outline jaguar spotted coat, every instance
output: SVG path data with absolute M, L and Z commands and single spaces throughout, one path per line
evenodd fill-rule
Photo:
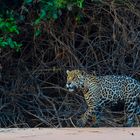
M 83 91 L 84 97 L 88 107 L 87 111 L 82 115 L 80 120 L 76 123 L 81 127 L 85 126 L 88 120 L 91 116 L 95 117 L 97 125 L 101 117 L 100 113 L 104 107 L 105 107 L 111 104 L 111 105 L 119 103 L 119 101 L 123 101 L 124 103 L 124 109 L 126 116 L 127 121 L 125 125 L 126 126 L 132 126 L 134 125 L 134 121 L 135 115 L 139 114 L 136 112 L 140 112 L 140 107 L 138 104 L 138 100 L 140 97 L 140 83 L 134 79 L 130 77 L 126 76 L 117 76 L 113 75 L 101 76 L 96 76 L 88 74 L 83 71 L 77 70 L 73 70 L 71 71 L 67 70 L 67 81 L 66 86 L 69 91 L 72 92 L 76 89 L 79 89 Z

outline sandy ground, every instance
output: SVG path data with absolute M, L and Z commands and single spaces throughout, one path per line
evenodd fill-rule
M 108 140 L 106 139 L 113 140 L 140 140 L 140 128 L 65 128 L 51 129 L 43 128 L 25 129 L 2 129 L 1 127 L 0 132 L 0 140 L 91 140 L 89 139 L 96 140 Z

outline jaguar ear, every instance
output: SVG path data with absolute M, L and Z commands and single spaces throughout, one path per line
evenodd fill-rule
M 68 70 L 66 70 L 67 75 L 70 71 Z
M 96 71 L 93 71 L 94 76 L 96 76 Z

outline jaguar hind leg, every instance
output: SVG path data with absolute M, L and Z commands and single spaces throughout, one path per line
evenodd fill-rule
M 138 105 L 136 111 L 136 115 L 140 116 L 140 105 Z
M 135 117 L 137 109 L 137 102 L 133 99 L 129 99 L 127 103 L 126 101 L 125 108 L 126 117 L 127 121 L 125 126 L 127 127 L 131 127 L 134 126 L 135 121 Z

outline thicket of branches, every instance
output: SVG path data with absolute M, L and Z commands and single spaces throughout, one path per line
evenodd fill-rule
M 43 17 L 39 18 L 41 11 L 36 9 L 41 5 L 38 5 L 39 1 L 34 1 L 30 4 L 26 5 L 21 1 L 12 6 L 14 7 L 8 6 L 13 10 L 13 14 L 21 33 L 14 35 L 9 35 L 13 33 L 7 26 L 8 31 L 0 31 L 4 37 L 0 44 L 4 45 L 0 49 L 1 53 L 0 58 L 0 127 L 74 127 L 77 119 L 86 109 L 86 105 L 81 93 L 70 94 L 65 88 L 66 78 L 66 69 L 83 69 L 89 72 L 99 75 L 115 74 L 132 76 L 140 81 L 140 5 L 139 0 L 123 1 L 106 0 L 101 2 L 93 2 L 89 0 L 84 0 L 84 7 L 72 6 L 70 10 L 62 7 L 59 17 L 53 17 L 57 19 L 48 19 Z M 123 126 L 124 117 L 120 107 L 115 107 L 114 113 L 110 113 L 110 110 L 105 110 L 100 126 Z M 13 48 L 20 47 L 17 52 L 12 48 L 6 38 L 12 38 L 11 42 L 15 41 L 23 45 L 16 46 L 13 42 Z M 139 125 L 139 118 L 136 118 L 136 125 Z M 3 2 L 3 9 L 8 7 L 5 7 Z M 4 18 L 8 15 L 6 15 L 1 18 Z M 0 12 L 3 13 L 4 9 Z M 7 44 L 2 42 L 8 42 Z

